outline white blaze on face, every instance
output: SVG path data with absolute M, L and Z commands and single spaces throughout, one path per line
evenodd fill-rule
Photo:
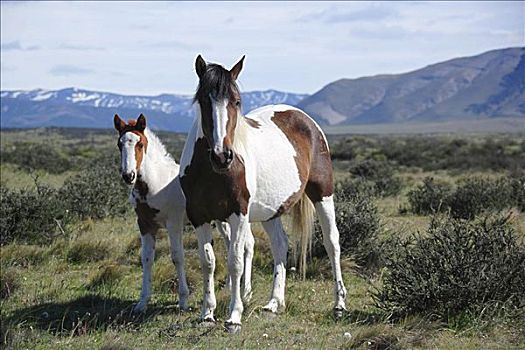
M 221 154 L 223 151 L 224 140 L 227 135 L 227 125 L 228 117 L 227 108 L 228 100 L 224 99 L 220 101 L 215 100 L 210 97 L 212 105 L 213 131 L 213 149 L 216 154 Z
M 135 148 L 136 144 L 140 141 L 140 137 L 132 132 L 127 132 L 120 138 L 121 146 L 121 170 L 123 174 L 132 173 L 130 172 L 136 171 L 136 165 Z

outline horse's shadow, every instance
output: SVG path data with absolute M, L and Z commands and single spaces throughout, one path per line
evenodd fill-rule
M 109 328 L 130 330 L 139 328 L 145 323 L 154 319 L 157 315 L 169 313 L 178 313 L 179 309 L 171 303 L 160 303 L 149 305 L 146 312 L 138 314 L 131 313 L 135 301 L 96 295 L 87 295 L 66 302 L 58 303 L 53 302 L 40 304 L 20 309 L 14 310 L 9 317 L 3 320 L 2 334 L 8 329 L 22 324 L 50 332 L 58 336 L 67 336 L 82 335 L 95 330 L 105 330 Z

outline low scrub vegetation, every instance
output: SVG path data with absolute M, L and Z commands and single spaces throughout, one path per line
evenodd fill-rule
M 448 212 L 455 218 L 471 219 L 485 212 L 499 212 L 503 210 L 515 207 L 522 211 L 524 210 L 523 203 L 523 195 L 525 192 L 525 183 L 523 175 L 502 177 L 494 179 L 478 177 L 474 177 L 466 178 L 458 182 L 455 188 L 447 183 L 436 181 L 431 178 L 424 178 L 423 183 L 408 193 L 408 200 L 411 212 L 421 215 L 426 215 L 441 212 Z
M 386 272 L 384 276 L 382 288 L 375 295 L 378 307 L 398 315 L 425 314 L 434 314 L 445 320 L 465 312 L 481 313 L 485 308 L 494 303 L 511 308 L 517 308 L 524 305 L 523 287 L 525 283 L 525 248 L 506 219 L 487 219 L 477 222 L 471 222 L 448 218 L 433 220 L 426 234 L 398 241 L 386 260 Z

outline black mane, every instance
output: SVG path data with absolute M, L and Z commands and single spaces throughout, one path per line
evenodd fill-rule
M 194 98 L 194 102 L 203 98 L 207 98 L 211 95 L 216 100 L 228 98 L 235 92 L 239 93 L 238 87 L 234 80 L 232 80 L 230 72 L 220 65 L 211 63 L 207 65 L 205 74 L 201 78 Z

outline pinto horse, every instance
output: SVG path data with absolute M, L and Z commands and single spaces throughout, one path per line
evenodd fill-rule
M 232 281 L 230 309 L 230 317 L 225 322 L 228 331 L 235 332 L 240 330 L 243 305 L 240 293 L 240 279 L 243 269 L 242 251 L 251 222 L 260 222 L 270 237 L 272 253 L 274 258 L 274 281 L 270 300 L 263 310 L 275 313 L 285 306 L 284 296 L 288 239 L 281 221 L 281 215 L 291 211 L 301 235 L 301 250 L 304 254 L 311 238 L 313 218 L 313 205 L 319 217 L 323 233 L 323 241 L 332 265 L 335 297 L 334 315 L 339 318 L 345 308 L 346 290 L 343 283 L 340 264 L 339 232 L 336 226 L 333 196 L 333 171 L 327 141 L 320 127 L 303 111 L 287 105 L 272 105 L 259 108 L 245 116 L 241 114 L 241 96 L 236 81 L 242 69 L 244 57 L 229 70 L 217 64 L 207 64 L 199 54 L 194 65 L 200 82 L 194 99 L 197 113 L 182 154 L 180 180 L 186 199 L 187 216 L 206 246 L 211 239 L 211 220 L 227 221 L 231 227 L 231 240 L 228 258 L 228 268 Z M 214 320 L 215 299 L 212 286 L 213 277 L 212 258 L 203 261 L 204 280 L 207 285 L 201 316 L 202 320 Z
M 167 228 L 170 244 L 172 260 L 176 267 L 179 285 L 179 308 L 184 311 L 188 308 L 187 301 L 189 293 L 184 266 L 184 258 L 182 236 L 184 224 L 187 220 L 185 214 L 185 200 L 178 177 L 179 173 L 179 166 L 167 151 L 162 143 L 150 129 L 146 127 L 146 118 L 141 114 L 137 120 L 131 120 L 126 123 L 118 115 L 114 115 L 114 125 L 119 134 L 118 145 L 121 155 L 121 174 L 123 179 L 128 185 L 132 186 L 129 199 L 136 212 L 138 224 L 141 235 L 141 258 L 143 270 L 142 290 L 140 300 L 133 308 L 133 312 L 141 312 L 145 310 L 151 295 L 151 271 L 154 259 L 156 234 L 160 228 Z M 245 245 L 244 298 L 248 300 L 251 295 L 251 263 L 253 255 L 254 240 L 250 230 Z M 230 228 L 227 224 L 218 223 L 217 227 L 224 238 L 228 249 L 230 237 Z M 199 245 L 199 255 L 206 254 L 204 246 Z M 228 277 L 227 285 L 230 285 Z

